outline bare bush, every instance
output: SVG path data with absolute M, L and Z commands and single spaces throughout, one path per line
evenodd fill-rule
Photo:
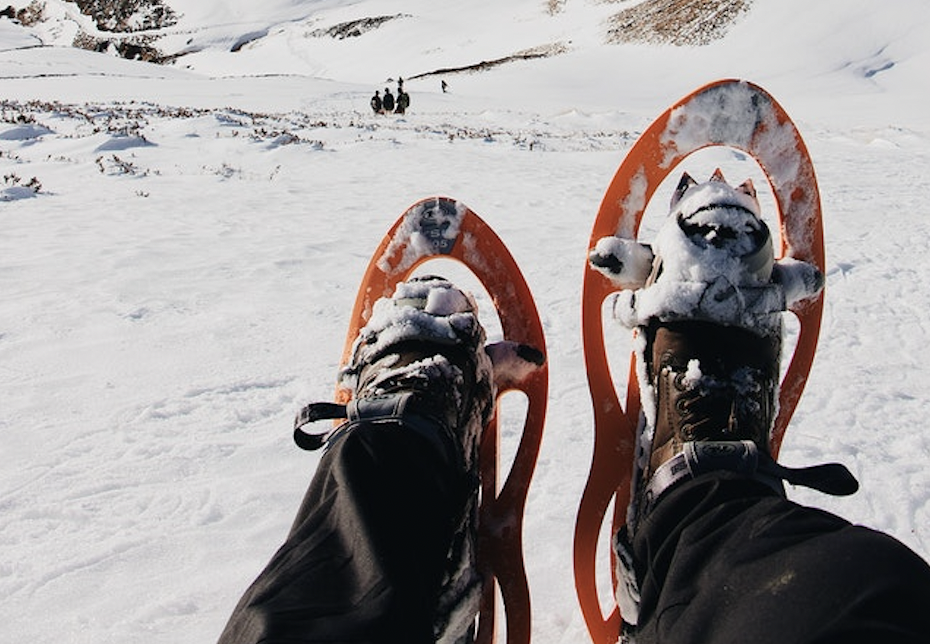
M 22 179 L 14 173 L 11 173 L 3 176 L 3 185 L 10 187 L 21 187 L 30 190 L 35 194 L 38 194 L 42 189 L 42 185 L 36 176 L 31 178 L 31 179 L 24 183 Z
M 16 19 L 23 25 L 29 27 L 41 22 L 45 20 L 45 3 L 38 0 L 33 0 L 25 7 L 16 11 Z
M 178 19 L 177 14 L 160 0 L 74 0 L 82 13 L 93 18 L 99 29 L 103 31 L 116 32 L 133 32 L 163 28 L 176 24 Z

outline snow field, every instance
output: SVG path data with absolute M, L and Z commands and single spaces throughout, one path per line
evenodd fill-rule
M 547 336 L 551 382 L 546 431 L 527 507 L 525 538 L 537 643 L 579 642 L 587 638 L 573 592 L 571 535 L 591 452 L 591 413 L 580 349 L 580 286 L 590 228 L 605 187 L 639 131 L 679 96 L 716 77 L 742 75 L 770 90 L 794 118 L 812 154 L 823 200 L 827 245 L 825 324 L 810 380 L 781 452 L 788 466 L 842 460 L 861 479 L 862 491 L 840 500 L 798 489 L 790 495 L 893 534 L 925 557 L 930 556 L 930 439 L 928 435 L 930 236 L 924 211 L 930 173 L 925 75 L 926 10 L 911 1 L 897 15 L 866 3 L 813 8 L 783 60 L 773 56 L 764 29 L 797 20 L 797 3 L 761 3 L 726 42 L 697 51 L 593 47 L 544 61 L 448 79 L 454 93 L 442 95 L 436 78 L 409 82 L 413 111 L 400 120 L 369 115 L 367 97 L 386 82 L 382 68 L 363 76 L 360 61 L 381 60 L 358 42 L 340 80 L 243 75 L 261 64 L 301 72 L 294 60 L 261 61 L 261 48 L 275 45 L 275 19 L 293 20 L 295 3 L 278 2 L 256 21 L 272 35 L 239 58 L 210 48 L 180 67 L 154 67 L 61 48 L 20 49 L 32 41 L 0 23 L 0 178 L 0 212 L 0 509 L 0 642 L 170 642 L 215 640 L 240 594 L 283 539 L 318 458 L 292 446 L 291 418 L 303 403 L 331 396 L 348 317 L 362 271 L 389 224 L 415 200 L 438 193 L 461 200 L 487 221 L 509 246 L 536 297 Z M 764 210 L 772 206 L 757 168 L 737 153 L 721 151 L 689 160 L 687 170 L 701 181 L 719 164 L 732 184 L 752 175 Z M 660 224 L 671 188 L 657 196 L 641 234 L 648 240 Z M 616 375 L 626 375 L 626 333 L 611 324 Z M 807 42 L 829 31 L 823 55 L 814 57 Z M 513 424 L 504 426 L 504 451 L 517 441 Z M 842 8 L 846 29 L 823 19 Z M 384 69 L 409 69 L 382 52 Z M 23 186 L 34 176 L 42 183 L 38 195 Z M 397 10 L 418 13 L 414 2 L 397 4 Z

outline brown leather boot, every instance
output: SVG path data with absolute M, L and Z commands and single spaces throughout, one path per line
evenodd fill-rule
M 633 529 L 652 508 L 662 495 L 681 482 L 713 471 L 728 470 L 767 484 L 784 495 L 783 481 L 816 489 L 834 495 L 851 495 L 858 487 L 856 480 L 843 465 L 827 464 L 801 468 L 787 468 L 777 463 L 771 455 L 770 436 L 777 408 L 781 335 L 760 335 L 746 329 L 702 321 L 654 322 L 644 330 L 646 337 L 647 374 L 655 391 L 655 406 L 648 460 L 640 475 L 631 515 Z
M 647 479 L 660 466 L 682 450 L 684 443 L 691 441 L 753 441 L 761 453 L 770 454 L 769 437 L 777 405 L 780 347 L 780 336 L 764 337 L 745 329 L 701 321 L 656 322 L 646 329 L 648 376 L 655 389 L 656 416 Z
M 664 493 L 680 482 L 704 471 L 723 469 L 742 472 L 768 483 L 778 491 L 783 491 L 780 477 L 759 473 L 759 461 L 772 462 L 769 440 L 777 407 L 781 334 L 759 334 L 751 330 L 700 320 L 653 321 L 641 330 L 646 340 L 644 355 L 646 376 L 652 391 L 643 396 L 646 421 L 640 444 L 644 453 L 636 478 L 629 519 L 633 530 Z

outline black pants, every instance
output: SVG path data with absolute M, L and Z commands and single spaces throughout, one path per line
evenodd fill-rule
M 642 594 L 638 643 L 695 644 L 895 643 L 930 643 L 930 568 L 917 555 L 887 535 L 854 525 L 828 513 L 796 505 L 776 495 L 769 487 L 726 473 L 717 473 L 688 482 L 665 496 L 639 529 L 633 542 Z M 220 638 L 221 644 L 321 642 L 432 643 L 433 616 L 450 541 L 469 493 L 465 477 L 437 444 L 406 428 L 378 426 L 360 426 L 337 441 L 322 458 L 286 542 L 241 599 Z
M 638 530 L 633 545 L 642 595 L 637 644 L 648 642 L 671 644 L 751 643 L 755 644 L 840 643 L 930 643 L 930 567 L 913 552 L 887 535 L 850 523 L 833 515 L 789 502 L 764 485 L 723 472 L 691 480 L 664 497 Z
M 433 642 L 433 623 L 440 586 L 446 569 L 449 547 L 469 493 L 463 470 L 441 444 L 398 424 L 360 425 L 336 440 L 322 458 L 286 541 L 241 599 L 220 638 L 221 644 L 332 642 L 414 644 Z

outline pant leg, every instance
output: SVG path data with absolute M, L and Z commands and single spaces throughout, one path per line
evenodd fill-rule
M 360 425 L 338 439 L 322 457 L 286 541 L 240 600 L 219 640 L 221 644 L 321 642 L 408 643 L 433 642 L 433 619 L 449 547 L 469 492 L 461 466 L 435 442 L 396 424 Z
M 785 500 L 767 486 L 727 473 L 716 473 L 687 482 L 662 499 L 637 532 L 633 544 L 642 597 L 637 643 L 700 644 L 751 642 L 757 644 L 892 642 L 896 644 L 930 642 L 930 568 L 921 558 L 890 536 L 850 523 L 834 515 Z

